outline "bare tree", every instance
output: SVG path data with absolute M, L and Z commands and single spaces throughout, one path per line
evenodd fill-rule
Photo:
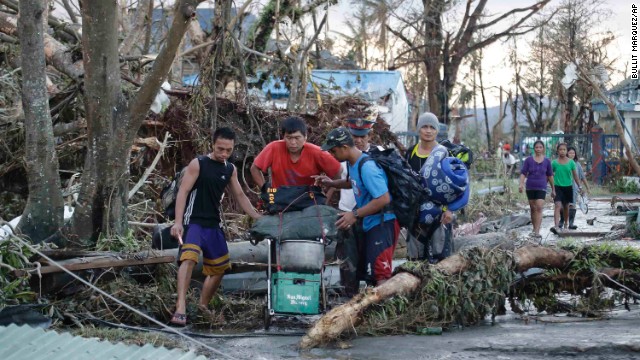
M 538 29 L 538 33 L 535 39 L 530 43 L 531 51 L 526 60 L 520 60 L 515 44 L 512 50 L 511 62 L 515 72 L 515 85 L 522 95 L 522 101 L 520 107 L 523 111 L 531 133 L 542 133 L 550 130 L 556 118 L 562 103 L 551 96 L 560 85 L 559 81 L 554 80 L 552 59 L 554 50 L 548 47 L 546 39 L 547 25 L 541 25 Z M 526 61 L 527 70 L 522 72 L 522 67 Z
M 369 45 L 373 36 L 369 30 L 371 16 L 368 9 L 364 4 L 360 4 L 352 15 L 352 20 L 347 21 L 346 24 L 350 34 L 338 33 L 344 38 L 347 45 L 349 47 L 347 56 L 356 62 L 362 69 L 369 69 Z
M 485 16 L 485 10 L 488 0 L 467 0 L 464 9 L 464 14 L 457 30 L 452 32 L 446 31 L 443 25 L 443 16 L 456 5 L 457 1 L 443 0 L 423 0 L 421 9 L 413 9 L 414 14 L 405 15 L 396 13 L 396 17 L 402 25 L 397 28 L 388 25 L 389 30 L 406 44 L 409 50 L 414 53 L 412 61 L 418 61 L 424 64 L 427 71 L 429 104 L 432 111 L 448 123 L 448 102 L 457 80 L 458 72 L 463 60 L 473 52 L 487 46 L 504 37 L 522 35 L 536 28 L 532 25 L 527 25 L 527 21 L 548 4 L 550 0 L 535 1 L 531 6 L 515 9 L 493 16 Z M 419 39 L 413 41 L 411 33 L 419 33 Z M 513 17 L 517 17 L 515 21 L 509 22 Z M 407 65 L 400 63 L 396 67 Z M 482 31 L 483 37 L 477 36 Z M 473 41 L 476 35 L 478 40 Z
M 640 166 L 638 163 L 637 158 L 638 154 L 633 151 L 625 136 L 622 124 L 622 120 L 615 104 L 611 101 L 602 88 L 602 81 L 598 77 L 598 71 L 595 71 L 598 64 L 591 64 L 587 65 L 575 63 L 580 81 L 594 91 L 595 95 L 604 101 L 614 119 L 616 131 L 625 150 L 627 157 L 632 168 L 637 175 L 640 176 Z
M 371 25 L 376 25 L 375 31 L 379 34 L 376 43 L 377 46 L 382 49 L 383 57 L 380 65 L 382 69 L 386 70 L 389 63 L 389 56 L 388 31 L 387 27 L 391 16 L 391 9 L 397 5 L 393 1 L 385 0 L 364 0 L 363 3 L 367 8 L 371 9 L 371 13 L 369 17 Z
M 165 43 L 157 57 L 149 74 L 137 92 L 128 99 L 122 89 L 120 77 L 118 45 L 117 3 L 100 1 L 82 0 L 82 18 L 83 30 L 82 35 L 85 90 L 85 107 L 87 111 L 88 133 L 87 152 L 80 193 L 73 219 L 72 232 L 90 245 L 100 233 L 120 235 L 125 234 L 128 228 L 126 212 L 128 190 L 130 147 L 141 124 L 144 119 L 155 96 L 168 73 L 181 41 L 190 22 L 195 17 L 195 9 L 201 0 L 181 0 L 176 2 L 174 9 L 173 22 L 167 35 Z
M 46 66 L 44 50 L 44 22 L 46 22 L 46 1 L 40 0 L 21 0 L 19 9 L 18 30 L 21 48 L 22 90 L 22 101 L 25 119 L 26 151 L 25 157 L 29 188 L 29 196 L 18 228 L 36 242 L 40 242 L 63 226 L 63 200 L 60 188 L 60 178 L 58 172 L 58 164 L 49 109 L 48 97 L 46 83 Z
M 556 8 L 550 10 L 555 14 L 549 22 L 540 26 L 536 37 L 530 42 L 531 52 L 526 61 L 528 70 L 524 72 L 518 85 L 524 97 L 522 105 L 532 130 L 539 132 L 549 131 L 558 114 L 562 110 L 561 120 L 565 133 L 582 132 L 588 131 L 584 119 L 588 117 L 586 113 L 593 96 L 593 91 L 582 82 L 578 82 L 566 88 L 561 83 L 566 66 L 576 61 L 580 63 L 590 63 L 597 62 L 610 69 L 611 63 L 603 49 L 615 38 L 609 30 L 599 31 L 602 21 L 611 13 L 603 7 L 603 0 L 563 0 Z
M 482 52 L 481 48 L 478 52 L 477 64 L 477 68 L 480 87 L 481 95 L 483 106 L 485 127 L 487 144 L 487 149 L 489 153 L 493 153 L 493 148 L 491 140 L 491 132 L 489 126 L 489 122 L 486 102 L 485 91 L 483 80 L 482 61 Z
M 120 55 L 127 55 L 132 52 L 136 45 L 139 46 L 146 33 L 146 29 L 149 27 L 152 20 L 149 14 L 149 7 L 153 7 L 153 0 L 139 0 L 133 17 L 131 21 L 131 25 L 125 33 L 126 35 L 119 48 Z M 142 46 L 137 49 L 140 53 L 142 50 Z M 125 17 L 126 20 L 129 17 Z

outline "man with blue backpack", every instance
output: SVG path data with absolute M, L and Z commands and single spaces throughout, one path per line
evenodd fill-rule
M 391 201 L 388 178 L 384 170 L 374 161 L 368 161 L 369 156 L 356 147 L 349 131 L 344 127 L 334 129 L 328 134 L 321 150 L 328 151 L 337 161 L 347 161 L 348 175 L 346 179 L 333 180 L 326 176 L 316 176 L 316 183 L 320 185 L 342 189 L 352 188 L 356 202 L 356 206 L 352 211 L 341 213 L 336 225 L 341 229 L 351 229 L 357 221 L 362 220 L 366 247 L 366 263 L 367 273 L 376 285 L 380 285 L 390 278 L 392 274 L 392 260 L 398 237 L 400 227 L 395 215 L 389 205 Z

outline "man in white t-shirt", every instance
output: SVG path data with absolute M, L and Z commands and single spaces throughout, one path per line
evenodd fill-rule
M 341 283 L 344 287 L 346 296 L 352 296 L 358 293 L 360 280 L 365 280 L 364 276 L 366 272 L 364 261 L 359 261 L 359 259 L 365 259 L 364 252 L 366 248 L 363 243 L 361 222 L 352 230 L 344 231 L 341 241 L 337 244 L 336 251 L 336 257 L 343 261 L 340 267 Z M 370 141 L 372 128 L 376 121 L 365 119 L 347 119 L 347 126 L 352 136 L 355 146 L 360 150 L 367 153 L 371 147 Z M 340 198 L 338 206 L 339 210 L 346 212 L 350 212 L 356 207 L 356 200 L 352 189 L 340 189 Z M 341 162 L 341 178 L 346 179 L 348 175 L 346 162 Z

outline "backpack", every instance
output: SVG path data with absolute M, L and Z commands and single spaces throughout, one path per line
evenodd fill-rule
M 370 160 L 374 161 L 385 173 L 387 177 L 389 190 L 392 200 L 389 204 L 397 219 L 401 227 L 412 228 L 417 217 L 417 213 L 421 204 L 426 200 L 426 191 L 421 184 L 419 174 L 415 173 L 405 159 L 394 149 L 385 149 L 381 147 L 372 147 L 368 153 L 369 156 L 361 160 L 358 166 L 361 183 L 362 181 L 361 172 L 363 164 Z
M 180 171 L 176 173 L 172 181 L 166 186 L 162 190 L 160 194 L 161 198 L 161 203 L 164 215 L 170 220 L 175 220 L 175 208 L 176 200 L 181 181 L 185 172 L 187 167 L 183 167 Z
M 448 140 L 443 140 L 440 144 L 447 148 L 450 156 L 456 157 L 462 161 L 469 170 L 473 162 L 473 154 L 472 150 L 468 147 L 464 145 L 460 144 L 455 144 Z

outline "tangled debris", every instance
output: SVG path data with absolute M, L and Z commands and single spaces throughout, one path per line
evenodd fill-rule
M 575 307 L 564 307 L 564 311 L 580 312 L 585 315 L 592 315 L 611 309 L 615 303 L 624 303 L 632 299 L 640 299 L 640 250 L 607 244 L 599 247 L 568 245 L 562 248 L 534 246 L 525 246 L 512 251 L 480 249 L 470 249 L 450 257 L 435 265 L 419 263 L 409 263 L 401 267 L 392 278 L 383 284 L 357 296 L 347 303 L 333 309 L 319 320 L 300 341 L 301 348 L 310 348 L 334 341 L 355 329 L 357 333 L 383 334 L 401 334 L 414 332 L 423 327 L 441 326 L 447 327 L 453 324 L 468 325 L 476 323 L 490 313 L 493 317 L 504 312 L 503 308 L 507 295 L 515 312 L 522 312 L 522 306 L 532 306 L 539 312 L 556 313 L 560 307 L 549 306 L 551 297 L 559 304 L 558 297 L 568 293 L 576 296 Z M 521 275 L 531 268 L 543 268 L 539 275 L 531 278 Z
M 94 274 L 94 284 L 120 300 L 150 316 L 163 322 L 168 322 L 173 312 L 176 299 L 176 278 L 177 270 L 175 264 L 159 265 L 153 268 L 140 268 L 134 273 L 131 269 L 115 273 L 113 270 Z M 199 289 L 190 288 L 187 293 L 187 316 L 192 327 L 205 330 L 217 329 L 234 330 L 258 329 L 262 324 L 261 316 L 263 299 L 257 299 L 245 294 L 233 294 L 217 295 L 210 304 L 210 311 L 197 307 Z M 97 319 L 114 323 L 141 326 L 156 326 L 144 318 L 90 288 L 70 288 L 66 292 L 76 291 L 71 294 L 60 293 L 49 301 L 55 309 L 54 313 L 57 321 L 53 323 L 60 327 L 70 323 L 87 325 Z
M 460 254 L 469 266 L 464 271 L 457 274 L 448 275 L 431 265 L 423 262 L 406 262 L 396 269 L 396 273 L 407 272 L 421 278 L 421 284 L 416 292 L 409 296 L 396 297 L 380 305 L 374 306 L 365 313 L 363 324 L 359 327 L 370 334 L 397 334 L 416 333 L 420 329 L 426 327 L 448 327 L 453 324 L 466 325 L 474 324 L 491 314 L 493 318 L 499 313 L 504 313 L 505 296 L 516 275 L 514 271 L 515 266 L 512 253 L 504 250 L 474 248 Z

